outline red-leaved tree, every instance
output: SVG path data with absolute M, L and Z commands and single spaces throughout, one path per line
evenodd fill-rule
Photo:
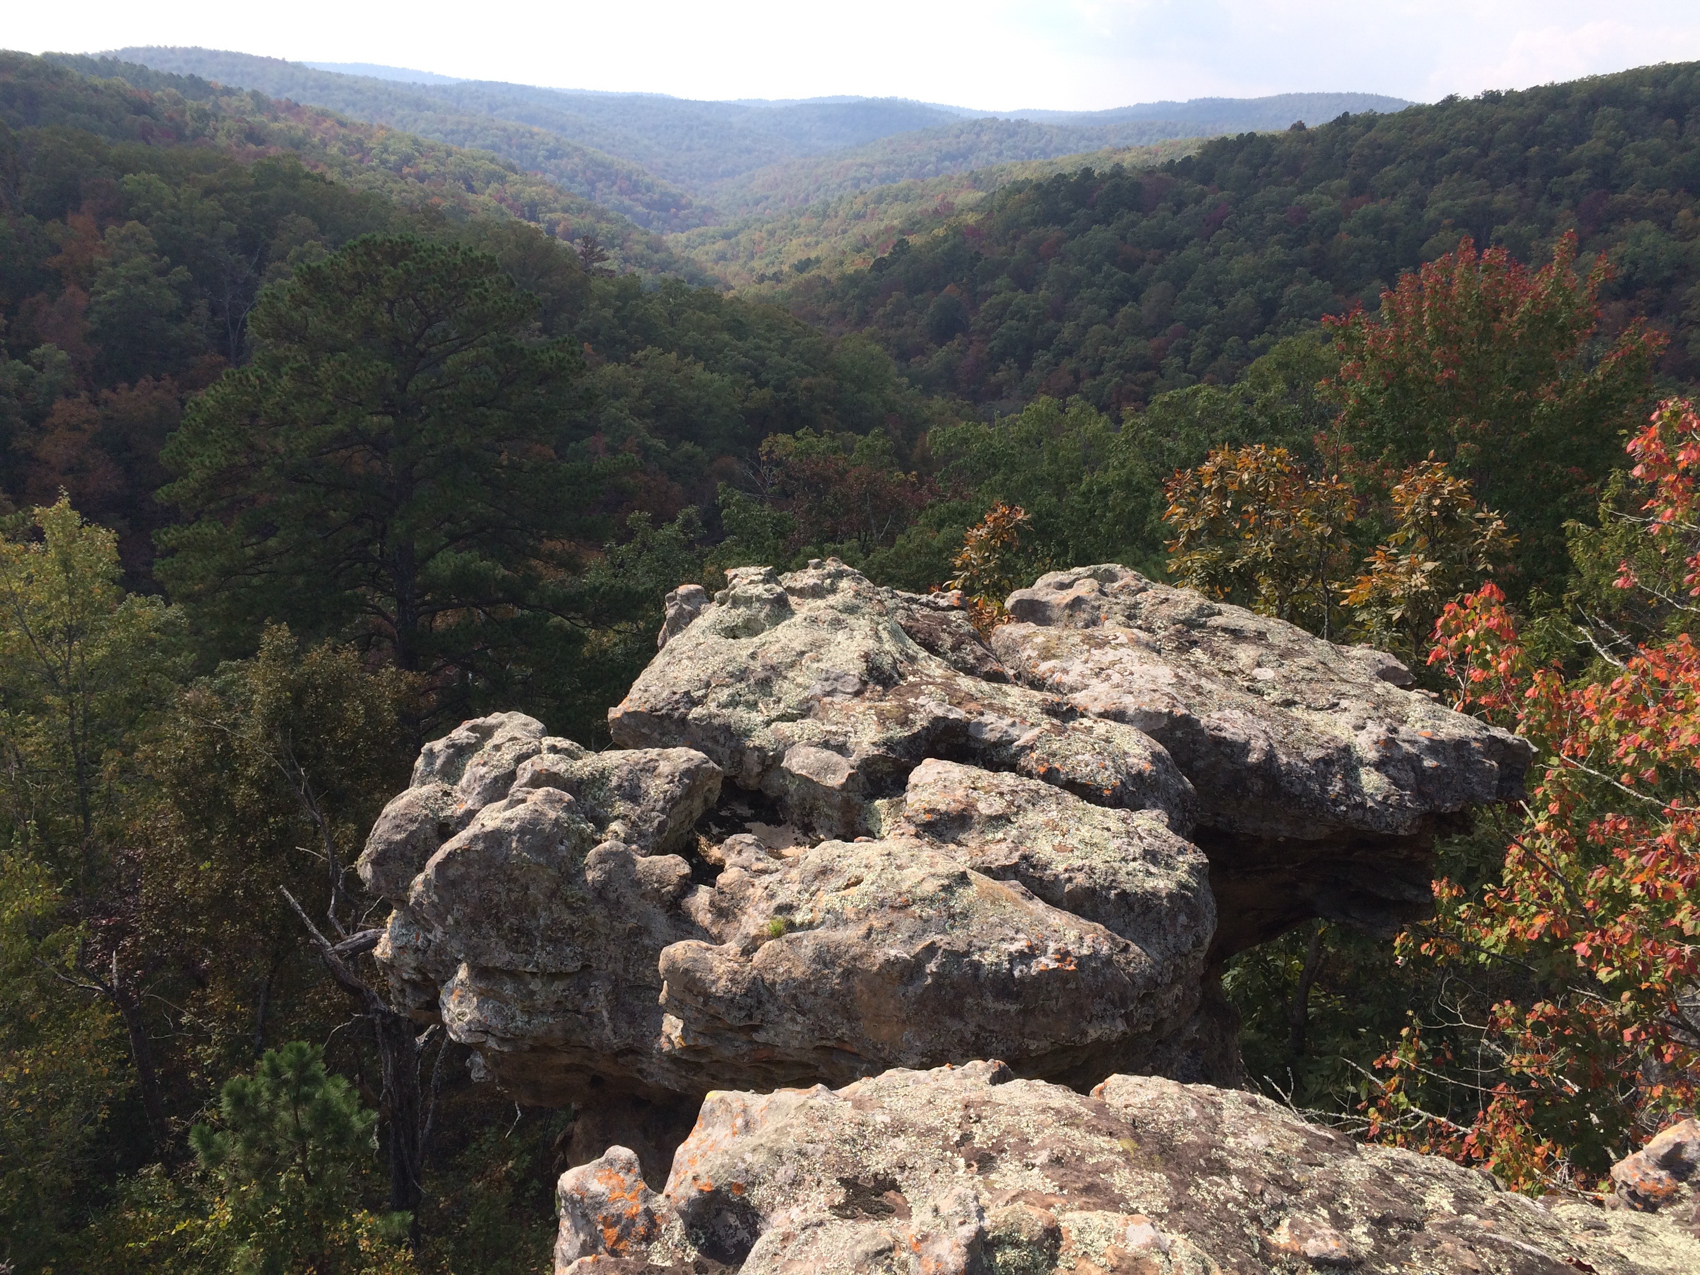
M 1519 731 L 1540 749 L 1530 799 L 1497 879 L 1478 892 L 1444 879 L 1435 885 L 1440 914 L 1430 927 L 1401 936 L 1401 957 L 1434 961 L 1458 974 L 1449 1023 L 1414 1022 L 1382 1063 L 1384 1083 L 1369 1105 L 1373 1131 L 1387 1139 L 1482 1161 L 1520 1190 L 1596 1184 L 1610 1164 L 1670 1120 L 1693 1112 L 1700 1078 L 1700 649 L 1686 632 L 1649 637 L 1627 648 L 1602 643 L 1594 667 L 1578 679 L 1533 658 L 1501 590 L 1490 584 L 1444 610 L 1430 660 L 1454 686 L 1456 705 Z M 1693 608 L 1700 597 L 1700 420 L 1690 403 L 1666 401 L 1630 445 L 1633 478 L 1646 485 L 1643 515 L 1634 520 L 1650 550 L 1620 564 L 1617 588 L 1649 590 L 1674 608 Z

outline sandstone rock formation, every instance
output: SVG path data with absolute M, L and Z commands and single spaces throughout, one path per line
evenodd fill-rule
M 376 824 L 359 870 L 396 908 L 379 951 L 401 1005 L 479 1050 L 485 1066 L 523 1102 L 692 1102 L 711 1089 L 850 1082 L 884 1071 L 998 1056 L 1017 1074 L 1087 1086 L 1120 1069 L 1233 1079 L 1232 1025 L 1211 993 L 1211 961 L 1309 915 L 1384 925 L 1410 911 L 1435 828 L 1470 805 L 1514 794 L 1529 753 L 1523 742 L 1400 688 L 1397 664 L 1106 566 L 1050 576 L 1010 599 L 1017 620 L 983 643 L 953 594 L 922 597 L 880 588 L 834 560 L 783 576 L 765 568 L 736 569 L 712 602 L 694 585 L 671 593 L 657 656 L 608 718 L 616 749 L 593 754 L 516 712 L 472 721 L 424 750 L 411 783 Z M 660 1136 L 637 1150 L 651 1169 L 667 1140 Z
M 1050 1083 L 1018 1080 L 1000 1063 L 977 1062 L 958 1068 L 888 1072 L 841 1088 L 710 1094 L 660 1193 L 648 1191 L 622 1148 L 560 1178 L 557 1275 L 737 1269 L 744 1275 L 1041 1275 L 1062 1269 L 1090 1275 L 1246 1275 L 1313 1270 L 1508 1275 L 1687 1273 L 1700 1269 L 1700 1237 L 1662 1218 L 1553 1199 L 1545 1204 L 1500 1190 L 1488 1174 L 1433 1157 L 1365 1145 L 1305 1122 L 1260 1096 L 1144 1076 L 1114 1075 L 1086 1095 Z
M 1629 1208 L 1649 1212 L 1662 1211 L 1686 1221 L 1700 1233 L 1700 1123 L 1691 1118 L 1663 1130 L 1638 1151 L 1614 1166 L 1612 1172 L 1618 1202 Z
M 1526 743 L 1405 690 L 1411 674 L 1384 652 L 1327 643 L 1289 624 L 1154 582 L 1118 565 L 1051 573 L 1007 600 L 1014 622 L 994 631 L 992 649 L 1019 682 L 1060 696 L 1076 711 L 1138 728 L 1165 747 L 1197 792 L 1200 813 L 1194 838 L 1210 857 L 1221 918 L 1216 954 L 1223 956 L 1271 937 L 1312 915 L 1389 933 L 1430 906 L 1433 832 L 1467 807 L 1517 796 L 1532 752 Z

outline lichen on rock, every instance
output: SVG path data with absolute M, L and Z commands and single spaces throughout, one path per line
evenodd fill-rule
M 896 1070 L 843 1087 L 710 1094 L 653 1205 L 652 1241 L 624 1248 L 625 1269 L 735 1266 L 746 1275 L 815 1271 L 844 1275 L 1047 1275 L 1054 1271 L 1241 1275 L 1328 1270 L 1446 1275 L 1544 1275 L 1581 1270 L 1603 1275 L 1682 1275 L 1700 1268 L 1700 1238 L 1664 1219 L 1574 1203 L 1541 1202 L 1502 1191 L 1487 1173 L 1398 1149 L 1362 1145 L 1311 1123 L 1259 1096 L 1146 1076 L 1115 1075 L 1087 1094 L 1044 1082 L 1019 1079 L 996 1061 L 922 1071 Z M 590 1275 L 604 1265 L 579 1259 L 557 1265 L 557 1275 Z M 561 1180 L 563 1200 L 580 1189 L 577 1169 Z
M 850 1083 L 887 1072 L 998 1057 L 1014 1076 L 1087 1087 L 1118 1071 L 1237 1081 L 1232 1019 L 1213 972 L 1224 955 L 1312 915 L 1382 927 L 1425 903 L 1433 833 L 1472 804 L 1514 794 L 1529 752 L 1523 742 L 1403 688 L 1397 663 L 1109 566 L 1050 575 L 1009 599 L 1014 621 L 983 641 L 955 596 L 901 594 L 831 559 L 793 573 L 738 567 L 715 597 L 692 585 L 671 593 L 658 653 L 608 717 L 615 748 L 593 753 L 518 712 L 471 720 L 423 749 L 413 780 L 374 825 L 359 871 L 396 908 L 378 950 L 398 1006 L 477 1050 L 486 1070 L 522 1102 L 644 1113 L 645 1133 L 625 1140 L 655 1172 L 676 1121 L 709 1091 Z M 987 1211 L 985 1253 L 1030 1232 L 1083 1261 L 1192 1262 L 1155 1216 L 1092 1204 L 1073 1220 Z M 932 1244 L 945 1262 L 969 1216 L 940 1195 Z M 1282 1241 L 1298 1254 L 1332 1252 L 1325 1224 L 1294 1221 Z M 909 1261 L 876 1234 L 859 1232 L 854 1244 Z M 842 1217 L 807 1242 L 834 1247 Z M 583 1137 L 612 1126 L 587 1116 Z

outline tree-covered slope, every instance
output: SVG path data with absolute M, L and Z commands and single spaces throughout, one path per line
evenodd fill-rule
M 1184 139 L 1141 147 L 1127 147 L 1042 159 L 1003 163 L 938 176 L 886 182 L 796 208 L 777 207 L 723 224 L 701 227 L 669 237 L 669 245 L 738 289 L 775 289 L 811 272 L 834 274 L 867 266 L 899 237 L 924 235 L 968 217 L 990 193 L 1014 181 L 1039 179 L 1089 166 L 1103 170 L 1117 164 L 1143 169 L 1197 151 L 1203 139 Z
M 105 102 L 149 137 L 157 130 L 174 143 L 218 145 L 247 156 L 287 152 L 346 181 L 382 191 L 408 206 L 432 205 L 457 216 L 499 211 L 539 224 L 565 239 L 593 235 L 618 266 L 650 274 L 675 273 L 698 279 L 690 264 L 669 252 L 660 238 L 623 216 L 485 151 L 445 144 L 384 127 L 349 120 L 326 110 L 223 87 L 196 76 L 162 72 L 137 64 L 62 55 L 37 60 L 14 57 L 7 73 L 17 107 L 25 111 L 32 96 L 20 85 L 40 79 L 47 66 L 59 66 L 93 81 L 111 79 L 140 93 L 106 92 Z M 91 93 L 56 89 L 45 96 L 46 109 L 62 110 L 61 99 Z
M 459 145 L 478 146 L 656 229 L 678 230 L 815 202 L 872 186 L 1103 149 L 1322 121 L 1346 110 L 1399 110 L 1402 100 L 1363 94 L 1291 94 L 1259 99 L 1195 99 L 1083 113 L 1027 111 L 1010 118 L 899 99 L 837 99 L 776 103 L 691 101 L 657 94 L 579 92 L 495 82 L 410 83 L 373 76 L 342 74 L 284 60 L 201 48 L 138 47 L 116 51 L 115 58 L 284 97 Z
M 661 95 L 575 92 L 495 82 L 422 85 L 321 71 L 283 60 L 200 48 L 137 47 L 117 51 L 113 57 L 327 107 L 359 118 L 384 122 L 432 137 L 443 127 L 475 132 L 474 120 L 503 121 L 544 130 L 572 143 L 643 167 L 652 182 L 680 184 L 696 193 L 703 185 L 790 158 L 864 144 L 880 137 L 948 123 L 956 117 L 944 109 L 898 99 L 864 99 L 839 103 L 806 102 L 780 106 L 694 101 Z M 493 129 L 489 140 L 475 143 L 520 161 L 497 145 L 501 135 Z
M 1272 341 L 1361 302 L 1371 307 L 1398 274 L 1457 245 L 1468 234 L 1480 245 L 1504 244 L 1522 261 L 1542 259 L 1558 236 L 1574 229 L 1585 252 L 1606 253 L 1618 275 L 1608 293 L 1608 327 L 1639 309 L 1676 335 L 1663 365 L 1665 375 L 1690 378 L 1700 366 L 1700 343 L 1690 336 L 1700 269 L 1700 64 L 1679 64 L 1333 122 L 1320 127 L 1217 139 L 1190 156 L 1149 171 L 1090 169 L 1003 188 L 968 223 L 898 244 L 884 257 L 839 279 L 805 279 L 794 292 L 795 311 L 834 330 L 865 330 L 908 367 L 918 383 L 990 405 L 1081 393 L 1099 405 L 1135 405 L 1157 392 L 1203 380 L 1226 382 Z
M 578 395 L 554 427 L 563 450 L 620 458 L 607 486 L 575 493 L 601 536 L 617 536 L 632 512 L 668 520 L 693 503 L 711 511 L 717 482 L 754 458 L 761 439 L 773 432 L 885 429 L 905 441 L 924 433 L 930 409 L 868 343 L 832 341 L 783 311 L 670 279 L 657 281 L 653 267 L 665 259 L 651 237 L 543 181 L 471 152 L 163 73 L 149 92 L 122 80 L 90 78 L 43 59 L 0 53 L 0 514 L 70 492 L 82 512 L 120 530 L 127 568 L 146 580 L 154 533 L 171 515 L 152 495 L 164 480 L 158 452 L 190 397 L 248 355 L 246 321 L 262 289 L 366 233 L 409 233 L 490 252 L 537 304 L 540 331 L 571 338 L 586 361 Z M 620 224 L 628 234 L 624 273 L 584 262 L 568 235 Z M 601 220 L 578 220 L 581 206 Z
M 146 77 L 141 68 L 200 79 L 234 88 L 257 90 L 273 98 L 324 108 L 359 121 L 383 125 L 436 141 L 488 151 L 520 169 L 542 175 L 568 191 L 620 213 L 648 229 L 665 230 L 696 223 L 689 194 L 633 163 L 574 141 L 558 132 L 477 110 L 468 111 L 429 95 L 423 87 L 370 77 L 327 72 L 283 60 L 202 50 L 130 49 L 97 59 L 54 54 L 57 60 L 87 74 L 123 75 L 135 84 Z
M 1095 151 L 1151 146 L 1191 139 L 1199 135 L 1180 125 L 1162 121 L 1142 121 L 1099 128 L 1083 129 L 984 117 L 892 136 L 859 147 L 806 159 L 795 159 L 734 177 L 713 187 L 709 197 L 725 216 L 763 216 L 901 182 L 925 180 L 999 166 L 1048 160 Z

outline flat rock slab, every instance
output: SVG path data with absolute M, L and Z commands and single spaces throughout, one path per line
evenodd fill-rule
M 959 1068 L 890 1072 L 841 1088 L 710 1094 L 660 1193 L 639 1189 L 630 1155 L 614 1149 L 592 1168 L 563 1175 L 558 1190 L 562 1223 L 556 1275 L 617 1271 L 738 1269 L 746 1275 L 918 1275 L 1074 1272 L 1180 1275 L 1243 1275 L 1330 1270 L 1416 1275 L 1570 1275 L 1685 1275 L 1700 1268 L 1700 1239 L 1664 1217 L 1576 1204 L 1546 1205 L 1503 1191 L 1483 1172 L 1400 1150 L 1363 1146 L 1251 1094 L 1140 1076 L 1114 1075 L 1087 1095 L 1053 1084 L 1016 1079 L 1002 1063 L 976 1062 Z
M 1051 573 L 1007 600 L 1014 622 L 996 629 L 991 644 L 1002 663 L 1022 684 L 1057 695 L 1082 714 L 1135 727 L 1161 743 L 1193 785 L 1198 799 L 1197 841 L 1210 854 L 1224 922 L 1219 956 L 1271 937 L 1307 916 L 1321 915 L 1388 932 L 1430 907 L 1431 837 L 1441 822 L 1469 808 L 1519 797 L 1532 750 L 1527 742 L 1406 689 L 1410 673 L 1384 652 L 1329 643 L 1285 622 L 1151 581 L 1122 566 L 1111 564 Z

